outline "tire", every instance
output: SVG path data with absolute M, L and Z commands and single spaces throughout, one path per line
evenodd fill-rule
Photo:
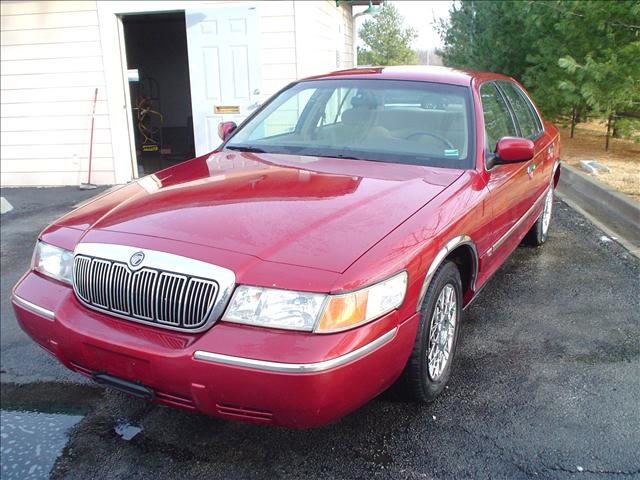
M 459 270 L 453 262 L 447 261 L 438 268 L 431 281 L 422 306 L 418 329 L 413 350 L 405 368 L 404 376 L 405 390 L 411 400 L 426 403 L 433 401 L 444 389 L 451 374 L 460 329 L 462 305 L 462 285 Z M 447 344 L 440 345 L 448 349 L 449 354 L 441 367 L 436 361 L 430 363 L 429 356 L 430 339 L 437 326 L 435 311 L 437 306 L 442 306 L 441 297 L 450 295 L 453 291 L 455 303 L 452 314 L 455 321 L 452 329 L 450 324 L 446 331 Z M 440 355 L 434 352 L 433 359 Z
M 546 196 L 543 210 L 533 226 L 531 228 L 524 238 L 524 244 L 532 246 L 541 246 L 547 240 L 548 230 L 552 216 L 553 204 L 553 194 L 554 190 L 553 185 L 551 185 Z

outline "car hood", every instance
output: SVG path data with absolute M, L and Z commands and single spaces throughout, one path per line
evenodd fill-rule
M 247 254 L 263 260 L 339 272 L 343 272 L 358 258 L 390 232 L 441 192 L 461 175 L 461 171 L 412 165 L 304 156 L 245 153 L 223 150 L 190 161 L 146 177 L 100 197 L 60 219 L 57 225 L 86 230 L 101 230 L 157 237 Z

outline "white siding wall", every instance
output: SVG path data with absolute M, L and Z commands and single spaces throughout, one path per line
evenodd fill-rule
M 342 24 L 344 25 L 343 46 L 343 54 L 344 52 L 342 68 L 354 68 L 355 43 L 354 36 L 358 33 L 353 31 L 353 11 L 351 5 L 341 6 L 342 18 Z
M 0 164 L 2 185 L 71 185 L 86 181 L 89 148 L 90 118 L 94 89 L 98 87 L 92 182 L 106 184 L 128 181 L 133 171 L 129 138 L 130 130 L 125 89 L 126 83 L 122 75 L 122 57 L 115 13 L 120 12 L 167 11 L 238 4 L 231 1 L 176 1 L 132 2 L 78 1 L 3 1 L 0 5 L 1 33 L 1 109 Z M 264 99 L 295 79 L 352 66 L 352 39 L 351 6 L 336 7 L 335 0 L 289 1 L 245 1 L 259 7 L 261 74 L 261 92 Z
M 55 185 L 76 184 L 86 180 L 89 149 L 90 119 L 94 90 L 98 88 L 94 145 L 93 181 L 100 183 L 113 183 L 115 179 L 109 122 L 106 102 L 101 43 L 95 1 L 3 1 L 0 5 L 1 35 L 0 76 L 0 131 L 0 168 L 2 185 Z
M 272 95 L 288 83 L 297 78 L 294 6 L 294 1 L 276 1 L 274 2 L 258 2 L 259 13 L 261 73 L 261 95 L 265 99 Z
M 347 3 L 337 6 L 335 0 L 320 0 L 295 2 L 296 39 L 298 76 L 303 77 L 353 67 L 352 34 L 352 9 Z

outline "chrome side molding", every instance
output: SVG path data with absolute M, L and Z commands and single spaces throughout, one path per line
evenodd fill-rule
M 428 270 L 423 283 L 418 300 L 416 311 L 420 311 L 426 293 L 432 279 L 436 271 L 450 252 L 459 246 L 466 245 L 470 247 L 473 253 L 472 256 L 474 262 L 471 283 L 471 288 L 475 291 L 475 282 L 478 270 L 478 256 L 475 244 L 468 235 L 459 235 L 450 240 L 437 254 L 434 258 Z
M 492 246 L 488 251 L 486 255 L 490 256 L 514 233 L 531 214 L 539 205 L 545 198 L 548 192 L 548 187 L 544 192 L 515 224 L 496 242 Z
M 360 358 L 382 346 L 392 340 L 398 330 L 398 326 L 367 344 L 353 351 L 338 357 L 320 362 L 310 363 L 288 363 L 267 361 L 221 354 L 198 350 L 194 353 L 193 358 L 202 361 L 233 366 L 274 372 L 287 373 L 313 373 L 320 372 L 338 367 Z

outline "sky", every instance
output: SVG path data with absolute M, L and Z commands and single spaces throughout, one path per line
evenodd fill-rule
M 449 10 L 453 2 L 448 0 L 434 1 L 401 0 L 391 2 L 405 19 L 405 23 L 415 29 L 418 35 L 412 47 L 419 50 L 430 50 L 442 46 L 442 42 L 434 27 L 434 19 L 444 18 L 448 17 Z M 361 16 L 356 19 L 359 28 L 364 20 L 371 16 Z M 364 10 L 367 7 L 353 7 L 354 14 Z M 362 45 L 359 40 L 358 45 Z

